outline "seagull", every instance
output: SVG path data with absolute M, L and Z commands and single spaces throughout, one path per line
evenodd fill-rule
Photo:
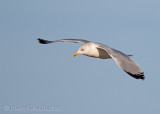
M 91 42 L 86 40 L 80 39 L 64 39 L 52 41 L 45 40 L 40 38 L 37 38 L 38 42 L 42 44 L 46 44 L 60 42 L 68 42 L 79 43 L 83 43 L 83 45 L 79 48 L 77 52 L 72 55 L 75 56 L 79 54 L 85 55 L 91 57 L 103 59 L 110 59 L 110 58 L 114 59 L 118 66 L 121 68 L 128 74 L 134 78 L 142 80 L 146 79 L 145 78 L 144 73 L 140 66 L 129 57 L 133 55 L 127 55 L 120 51 L 112 48 L 101 43 L 95 42 Z

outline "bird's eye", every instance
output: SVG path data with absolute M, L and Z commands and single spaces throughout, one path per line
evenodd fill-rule
M 80 51 L 84 51 L 83 47 Z

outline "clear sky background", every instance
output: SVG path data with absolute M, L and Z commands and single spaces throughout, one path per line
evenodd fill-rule
M 16 114 L 18 113 L 25 114 L 31 113 L 36 114 L 42 113 L 53 114 L 137 114 L 160 114 L 160 50 L 160 0 L 0 0 L 0 85 L 0 114 Z M 91 58 L 80 55 L 74 58 L 72 56 L 82 44 L 74 43 L 60 43 L 45 45 L 38 44 L 36 40 L 39 37 L 50 40 L 54 40 L 68 38 L 74 38 L 83 39 L 100 42 L 119 50 L 127 54 L 133 54 L 132 59 L 140 64 L 145 73 L 146 79 L 143 81 L 134 79 L 128 75 L 121 69 L 120 69 L 112 59 L 106 60 Z M 60 107 L 59 110 L 31 110 L 37 107 L 41 108 Z M 25 110 L 25 107 L 29 108 L 30 110 Z

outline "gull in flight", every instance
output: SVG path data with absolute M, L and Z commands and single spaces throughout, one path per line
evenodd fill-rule
M 83 43 L 83 45 L 79 48 L 77 52 L 72 55 L 75 56 L 79 54 L 82 54 L 91 57 L 99 58 L 104 59 L 110 59 L 110 58 L 114 59 L 118 66 L 123 69 L 126 73 L 133 77 L 137 79 L 143 80 L 145 79 L 144 74 L 144 73 L 138 64 L 132 60 L 129 56 L 133 56 L 131 55 L 127 55 L 123 53 L 122 52 L 112 48 L 100 43 L 96 42 L 91 42 L 86 40 L 78 39 L 66 39 L 51 41 L 46 40 L 39 38 L 38 37 L 38 42 L 42 44 L 46 44 L 60 42 L 70 42 L 79 43 Z

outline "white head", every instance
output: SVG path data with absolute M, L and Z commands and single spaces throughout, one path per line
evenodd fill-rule
M 78 50 L 73 56 L 75 56 L 79 54 L 81 54 L 93 57 L 97 57 L 99 54 L 95 44 L 90 42 L 91 43 L 87 43 L 81 46 Z
M 75 56 L 79 54 L 87 55 L 87 54 L 89 50 L 88 51 L 88 46 L 86 45 L 82 45 L 78 50 L 77 52 L 72 55 Z

